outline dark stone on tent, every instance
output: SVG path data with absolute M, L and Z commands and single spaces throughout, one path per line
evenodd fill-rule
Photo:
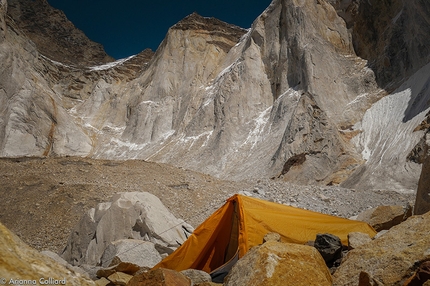
M 326 263 L 329 267 L 333 265 L 336 260 L 341 259 L 342 255 L 342 244 L 340 238 L 334 235 L 330 234 L 317 234 L 315 241 L 314 246 L 319 252 L 322 256 Z

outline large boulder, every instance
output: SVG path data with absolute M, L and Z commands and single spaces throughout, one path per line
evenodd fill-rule
M 94 282 L 66 267 L 58 263 L 51 258 L 38 252 L 27 245 L 0 223 L 0 284 L 41 284 L 49 281 L 53 284 L 58 284 L 65 283 L 65 285 L 95 285 Z
M 307 285 L 305 286 L 316 285 L 314 286 L 332 285 L 332 279 L 329 271 L 323 259 L 316 249 L 310 246 L 286 243 L 282 243 L 274 241 L 269 241 L 260 246 L 253 248 L 242 258 L 237 262 L 225 279 L 225 286 L 245 285 L 250 286 L 256 285 L 263 286 Z
M 334 285 L 357 285 L 360 278 L 360 273 L 366 273 L 371 281 L 377 281 L 383 285 L 402 285 L 415 271 L 421 261 L 430 260 L 430 212 L 420 216 L 413 216 L 399 225 L 393 227 L 380 237 L 372 241 L 349 252 L 344 260 L 333 276 L 334 280 Z
M 140 266 L 141 267 L 147 267 L 151 268 L 161 261 L 162 257 L 156 249 L 154 244 L 150 242 L 146 241 L 139 240 L 133 239 L 121 239 L 110 244 L 105 250 L 101 259 L 102 267 L 108 267 L 114 259 L 123 262 L 129 262 Z
M 373 208 L 371 208 L 361 213 L 357 216 L 357 220 L 366 222 L 373 227 L 376 231 L 387 230 L 394 226 L 399 224 L 406 219 L 411 215 L 411 208 L 406 206 L 406 208 L 396 205 L 398 206 L 380 206 Z
M 146 192 L 130 192 L 117 194 L 112 198 L 112 202 L 99 204 L 96 208 L 87 212 L 72 232 L 69 238 L 66 246 L 61 255 L 65 260 L 74 265 L 88 264 L 91 265 L 100 265 L 102 256 L 106 248 L 113 242 L 122 239 L 134 239 L 148 241 L 153 243 L 160 254 L 171 253 L 186 240 L 194 228 L 182 220 L 175 218 L 156 196 Z

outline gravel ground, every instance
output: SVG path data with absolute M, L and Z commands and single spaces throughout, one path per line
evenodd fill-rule
M 371 207 L 382 205 L 400 205 L 413 204 L 415 195 L 413 190 L 360 190 L 345 189 L 333 186 L 298 186 L 279 180 L 264 179 L 252 181 L 240 182 L 223 181 L 210 176 L 162 164 L 146 162 L 141 160 L 129 161 L 112 161 L 67 157 L 65 158 L 28 158 L 0 159 L 0 221 L 30 245 L 39 250 L 61 251 L 64 247 L 71 230 L 77 223 L 84 212 L 102 202 L 109 201 L 113 194 L 120 192 L 135 191 L 146 191 L 158 196 L 174 215 L 183 219 L 195 227 L 205 220 L 210 214 L 224 204 L 225 200 L 234 194 L 239 193 L 293 206 L 347 218 L 355 215 Z
M 291 184 L 287 182 L 267 180 L 262 180 L 253 187 L 255 188 L 242 191 L 243 194 L 283 204 L 319 212 L 346 218 L 350 218 L 367 209 L 382 205 L 398 205 L 405 206 L 408 204 L 413 205 L 415 198 L 415 191 L 411 190 L 399 190 L 395 191 L 385 190 L 360 190 L 348 189 L 332 186 L 300 186 Z

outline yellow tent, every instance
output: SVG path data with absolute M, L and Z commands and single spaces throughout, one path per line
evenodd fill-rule
M 366 223 L 323 214 L 240 195 L 234 195 L 219 209 L 215 212 L 195 230 L 191 236 L 174 252 L 159 263 L 154 268 L 162 267 L 179 271 L 187 269 L 197 269 L 212 273 L 227 264 L 231 264 L 239 258 L 243 257 L 248 250 L 254 246 L 261 244 L 264 236 L 270 232 L 279 233 L 283 242 L 303 244 L 309 241 L 313 241 L 318 233 L 328 233 L 336 235 L 341 239 L 343 244 L 347 244 L 347 235 L 351 232 L 359 232 L 366 233 L 373 237 L 376 233 L 374 229 Z

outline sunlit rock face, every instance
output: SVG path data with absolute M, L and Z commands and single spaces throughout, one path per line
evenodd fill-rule
M 72 118 L 63 106 L 61 97 L 52 90 L 52 82 L 46 80 L 40 70 L 43 65 L 42 57 L 36 45 L 26 37 L 9 16 L 5 15 L 1 23 L 8 27 L 3 32 L 3 40 L 0 44 L 0 62 L 2 63 L 0 73 L 0 111 L 2 115 L 0 121 L 0 156 L 31 156 L 76 154 L 81 156 L 89 153 L 91 149 L 91 140 L 80 127 L 75 124 Z M 12 6 L 10 3 L 7 8 L 9 12 Z
M 239 179 L 247 177 L 279 175 L 288 158 L 301 154 L 306 156 L 305 164 L 292 169 L 285 177 L 298 178 L 298 182 L 306 182 L 341 180 L 329 176 L 334 172 L 339 172 L 345 164 L 356 163 L 358 156 L 344 153 L 349 146 L 336 129 L 357 120 L 374 95 L 364 96 L 349 106 L 359 95 L 379 91 L 372 82 L 373 74 L 366 67 L 364 62 L 353 54 L 347 30 L 332 6 L 326 3 L 320 6 L 312 2 L 299 4 L 290 1 L 275 1 L 254 23 L 250 30 L 234 42 L 223 27 L 217 33 L 207 19 L 192 15 L 172 28 L 157 52 L 151 65 L 143 76 L 133 82 L 136 87 L 130 89 L 139 92 L 130 106 L 129 119 L 119 141 L 113 141 L 96 151 L 96 156 L 104 157 L 113 155 L 139 157 L 157 161 L 167 162 L 189 168 L 194 168 L 220 176 Z M 363 86 L 360 81 L 367 79 L 370 83 Z M 301 125 L 307 125 L 304 131 Z
M 0 79 L 1 106 L 0 139 L 1 156 L 74 155 L 113 159 L 128 159 L 135 158 L 168 163 L 231 179 L 274 177 L 305 184 L 342 184 L 350 187 L 415 189 L 418 180 L 420 165 L 415 155 L 428 128 L 422 123 L 429 108 L 429 50 L 422 44 L 430 35 L 430 28 L 426 16 L 412 10 L 399 1 L 375 5 L 353 1 L 274 0 L 247 30 L 214 19 L 192 14 L 172 27 L 155 53 L 148 50 L 129 58 L 107 63 L 95 44 L 87 44 L 89 60 L 77 63 L 49 52 L 38 40 L 37 24 L 31 25 L 34 34 L 29 41 L 23 31 L 30 16 L 1 20 L 8 28 L 0 45 L 3 75 Z M 47 13 L 45 23 L 58 23 L 61 12 Z M 411 6 L 427 9 L 425 1 L 415 0 Z M 386 68 L 382 65 L 381 50 L 392 64 Z M 15 0 L 11 15 L 18 13 L 21 2 Z M 44 11 L 54 11 L 43 1 L 35 1 L 43 3 Z M 380 31 L 379 24 L 387 28 L 388 34 Z M 418 40 L 408 41 L 413 36 Z
M 51 284 L 56 285 L 71 285 L 75 286 L 82 285 L 87 285 L 89 286 L 96 285 L 93 281 L 77 272 L 70 267 L 61 264 L 47 256 L 37 251 L 26 244 L 17 236 L 0 223 L 0 249 L 2 254 L 0 258 L 1 267 L 0 272 L 2 284 L 23 285 Z

